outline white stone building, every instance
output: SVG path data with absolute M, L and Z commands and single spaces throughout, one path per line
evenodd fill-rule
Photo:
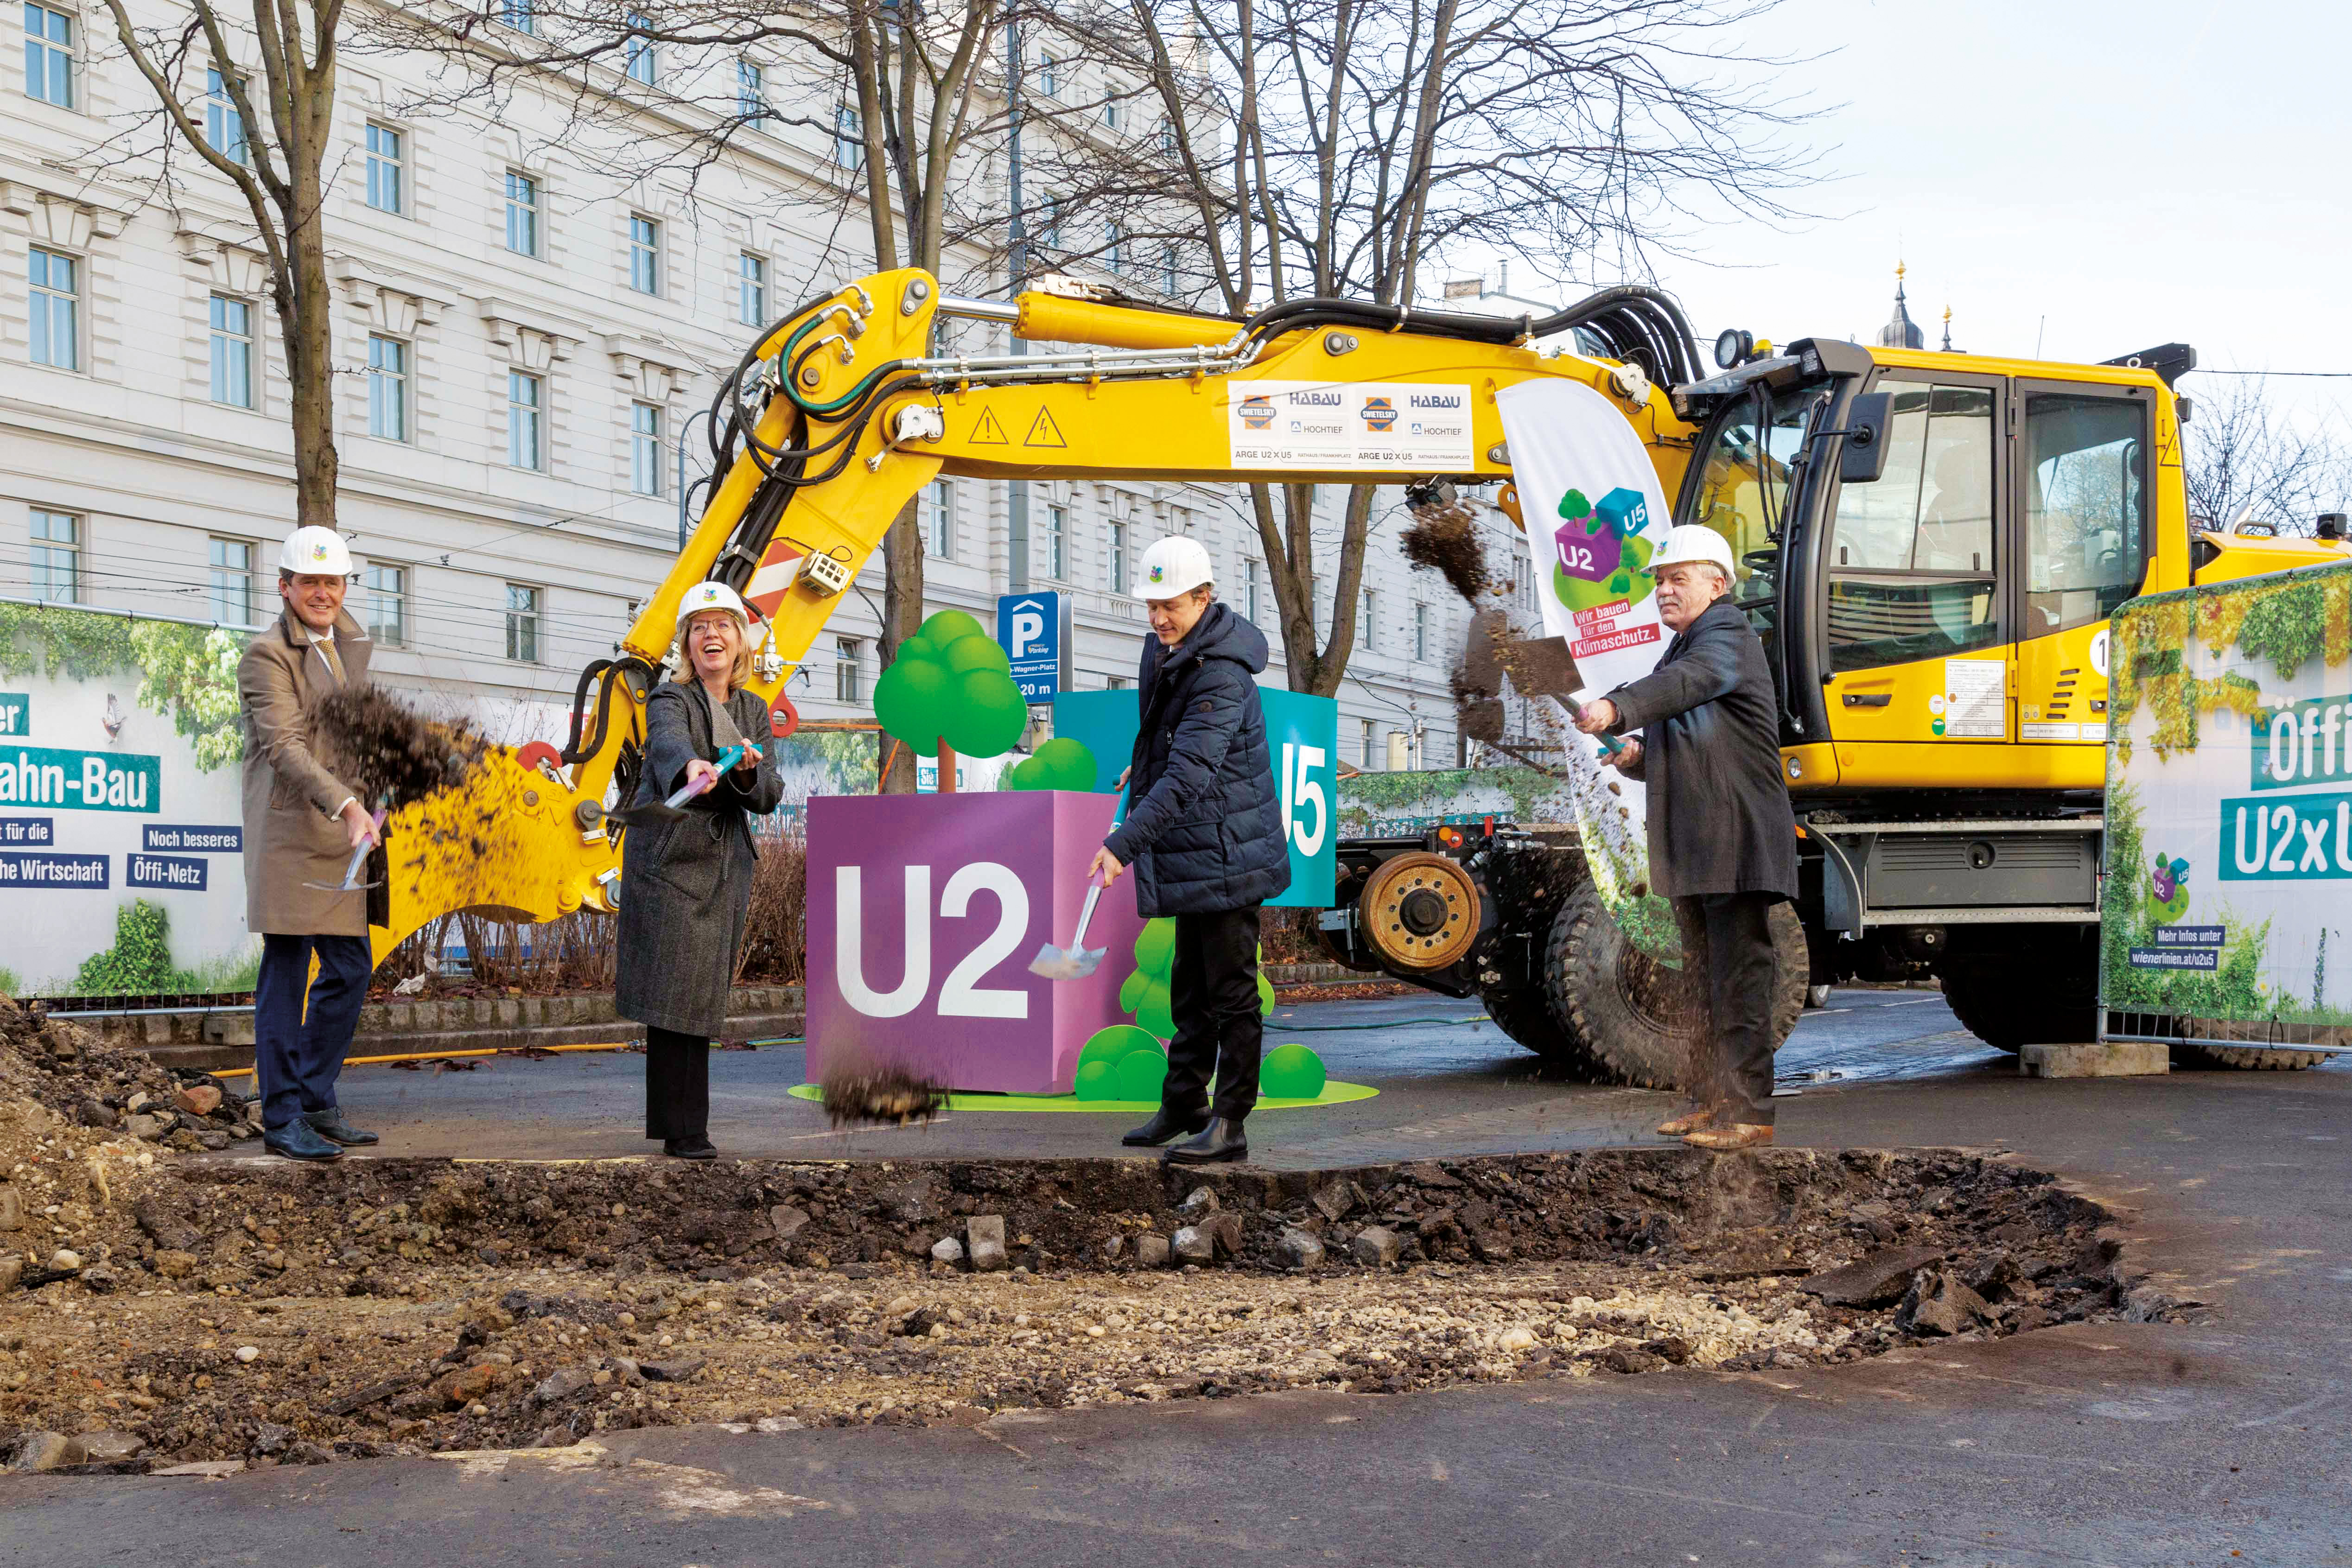
M 791 308 L 812 277 L 828 283 L 864 269 L 865 235 L 845 149 L 805 131 L 740 135 L 688 198 L 678 184 L 601 180 L 557 146 L 562 113 L 519 93 L 500 113 L 401 117 L 423 62 L 349 55 L 341 72 L 340 153 L 326 218 L 334 281 L 341 524 L 364 570 L 351 604 L 379 637 L 378 674 L 511 714 L 514 731 L 559 730 L 579 667 L 611 647 L 667 569 L 677 538 L 680 437 L 689 481 L 705 452 L 700 412 L 756 327 Z M 0 24 L 22 31 L 0 59 L 0 594 L 251 626 L 275 618 L 274 548 L 294 521 L 284 361 L 241 204 L 226 183 L 180 152 L 169 200 L 160 198 L 152 158 L 109 167 L 90 151 L 146 110 L 144 84 L 114 48 L 103 10 L 82 0 L 33 0 Z M 1032 486 L 1028 583 L 1011 582 L 1003 484 L 957 479 L 925 497 L 931 608 L 964 608 L 992 624 L 994 596 L 1018 585 L 1075 592 L 1079 688 L 1129 682 L 1144 621 L 1118 578 L 1160 532 L 1189 528 L 1212 549 L 1226 595 L 1272 631 L 1274 607 L 1244 499 L 1229 489 L 1065 483 Z M 1409 571 L 1394 548 L 1403 514 L 1387 506 L 1375 526 L 1358 650 L 1339 695 L 1343 760 L 1379 768 L 1400 751 L 1439 768 L 1457 755 L 1447 676 L 1466 616 L 1441 580 Z M 877 558 L 848 595 L 791 695 L 814 718 L 870 713 L 881 571 Z M 203 105 L 215 137 L 235 139 L 233 115 L 217 97 Z M 752 89 L 781 96 L 793 73 L 770 61 Z M 673 125 L 702 112 L 681 101 Z

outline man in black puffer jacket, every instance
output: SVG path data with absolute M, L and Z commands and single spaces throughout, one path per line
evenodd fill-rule
M 1242 1124 L 1257 1100 L 1262 1035 L 1257 957 L 1262 903 L 1289 886 L 1289 862 L 1255 676 L 1269 663 L 1267 640 L 1248 621 L 1214 599 L 1209 554 L 1192 538 L 1160 540 L 1143 558 L 1143 587 L 1153 631 L 1145 641 L 1139 674 L 1140 721 L 1127 778 L 1132 804 L 1094 862 L 1108 881 L 1134 867 L 1139 913 L 1176 920 L 1171 1007 L 1176 1023 L 1160 1112 L 1122 1140 L 1129 1146 L 1157 1146 L 1182 1137 L 1166 1157 L 1187 1164 L 1240 1160 L 1248 1154 Z M 1213 1113 L 1206 1088 L 1213 1069 L 1217 1085 Z

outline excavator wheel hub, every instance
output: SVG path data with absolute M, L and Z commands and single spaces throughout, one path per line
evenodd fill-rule
M 1410 852 L 1388 859 L 1372 872 L 1360 899 L 1361 929 L 1387 964 L 1412 971 L 1444 968 L 1463 959 L 1474 943 L 1481 923 L 1480 896 L 1475 883 L 1457 861 L 1428 852 Z

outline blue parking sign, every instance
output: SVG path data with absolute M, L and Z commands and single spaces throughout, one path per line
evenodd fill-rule
M 1336 886 L 1338 705 L 1334 699 L 1260 686 L 1269 753 L 1286 834 L 1291 873 L 1290 888 L 1266 904 L 1285 907 L 1329 907 Z M 1139 694 L 1132 690 L 1061 694 L 1054 699 L 1054 733 L 1086 744 L 1097 762 L 1096 789 L 1110 792 L 1130 758 L 1140 721 Z
M 1071 597 L 1055 591 L 999 596 L 997 639 L 1010 660 L 1010 673 L 1024 699 L 1032 704 L 1049 703 L 1071 684 L 1069 663 L 1072 647 L 1070 632 Z

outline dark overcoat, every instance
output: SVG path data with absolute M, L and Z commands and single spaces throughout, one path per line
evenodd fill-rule
M 730 696 L 725 708 L 737 732 L 762 748 L 756 774 L 730 769 L 717 786 L 687 804 L 679 820 L 631 827 L 625 837 L 616 957 L 616 1009 L 622 1017 L 680 1033 L 714 1039 L 723 1033 L 730 993 L 744 933 L 757 851 L 748 817 L 772 812 L 783 793 L 765 703 L 754 693 L 739 689 Z M 711 700 L 699 684 L 660 684 L 646 701 L 645 764 L 632 805 L 656 804 L 684 785 L 687 765 L 695 758 L 717 761 Z
M 1654 891 L 1666 897 L 1739 892 L 1767 892 L 1795 898 L 1798 873 L 1794 821 L 1781 770 L 1774 688 L 1760 643 L 1744 616 L 1727 599 L 1717 599 L 1671 642 L 1654 672 L 1606 695 L 1616 709 L 1615 733 L 1641 731 L 1644 756 L 1630 775 L 1644 782 L 1651 875 Z
M 324 891 L 343 882 L 351 853 L 348 833 L 337 813 L 357 792 L 343 778 L 350 768 L 324 738 L 312 733 L 311 714 L 318 702 L 340 685 L 325 655 L 289 608 L 275 625 L 253 636 L 238 664 L 237 683 L 244 733 L 242 788 L 243 848 L 249 931 L 256 934 L 367 936 L 370 904 L 365 893 Z M 349 612 L 340 612 L 331 634 L 344 685 L 367 685 L 372 641 Z
M 1139 670 L 1139 727 L 1131 755 L 1128 816 L 1104 846 L 1134 872 L 1139 912 L 1147 917 L 1235 910 L 1260 904 L 1288 888 L 1290 877 L 1286 832 L 1275 786 L 1262 703 L 1254 676 L 1268 664 L 1269 645 L 1255 625 L 1221 602 L 1213 602 L 1185 641 L 1171 651 L 1147 634 Z

